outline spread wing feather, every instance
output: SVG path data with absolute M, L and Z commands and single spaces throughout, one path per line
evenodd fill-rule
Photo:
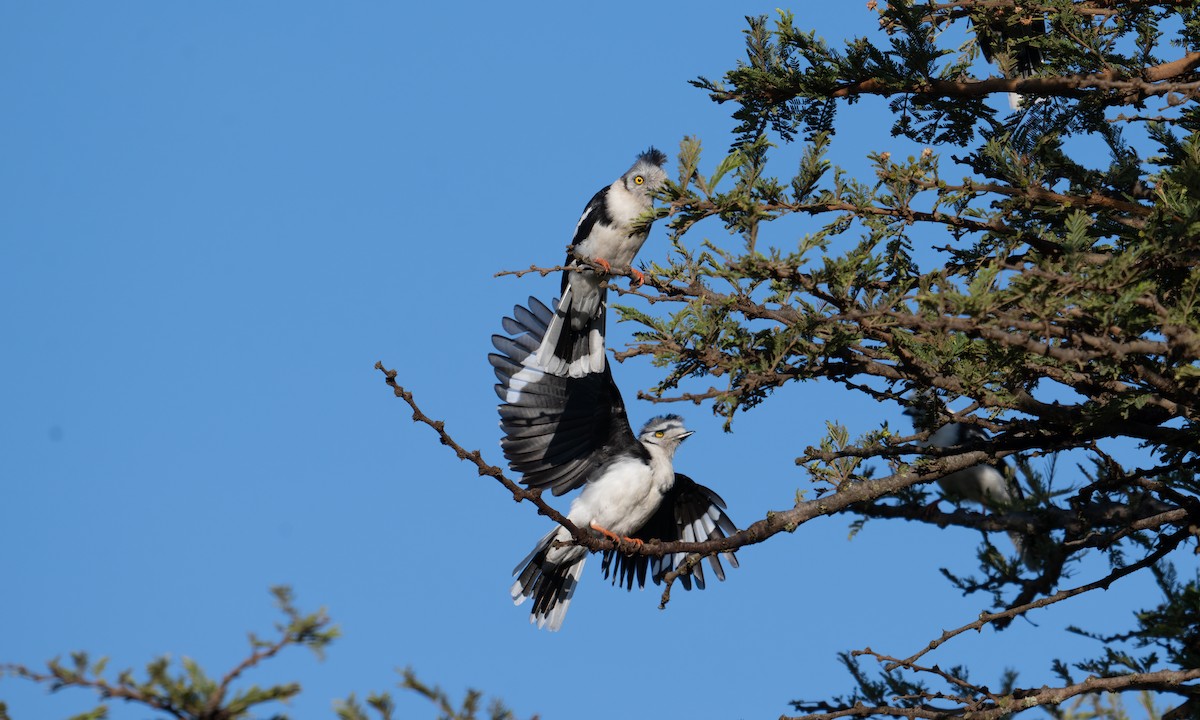
M 738 530 L 725 511 L 725 502 L 716 492 L 695 482 L 686 475 L 676 473 L 675 484 L 665 496 L 659 508 L 643 527 L 630 536 L 642 540 L 698 542 L 726 537 Z M 614 584 L 631 590 L 635 582 L 640 587 L 644 587 L 648 567 L 653 583 L 660 584 L 667 573 L 680 567 L 686 557 L 687 553 L 676 553 L 661 557 L 638 555 L 625 555 L 615 551 L 607 551 L 603 554 L 602 567 L 606 578 L 611 577 Z M 726 575 L 719 556 L 723 556 L 733 568 L 739 567 L 736 557 L 731 551 L 707 558 L 717 579 L 723 581 Z M 688 574 L 680 575 L 679 582 L 690 591 L 693 577 L 699 590 L 705 587 L 703 566 L 697 563 Z
M 499 382 L 494 388 L 501 401 L 499 408 L 504 436 L 502 449 L 513 470 L 522 473 L 524 485 L 535 488 L 549 488 L 557 496 L 583 485 L 594 471 L 613 455 L 625 452 L 646 452 L 636 440 L 629 423 L 623 401 L 606 361 L 602 372 L 573 377 L 559 375 L 540 362 L 538 350 L 556 313 L 535 298 L 530 298 L 527 306 L 516 306 L 512 316 L 504 319 L 502 326 L 509 335 L 494 335 L 492 341 L 498 353 L 488 355 Z

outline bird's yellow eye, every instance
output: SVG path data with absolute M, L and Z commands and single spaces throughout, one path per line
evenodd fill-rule
M 635 184 L 640 185 L 644 184 L 645 181 L 643 176 L 639 175 L 635 176 L 634 180 Z
M 664 437 L 664 432 L 663 431 L 659 431 L 655 432 L 655 438 L 660 438 Z

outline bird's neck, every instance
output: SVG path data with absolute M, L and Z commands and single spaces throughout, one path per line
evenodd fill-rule
M 609 194 L 609 214 L 620 228 L 628 232 L 632 227 L 633 220 L 651 207 L 651 203 L 645 198 L 631 192 L 620 186 L 619 182 L 614 185 Z
M 673 486 L 675 477 L 673 466 L 673 451 L 669 451 L 657 445 L 646 443 L 642 443 L 649 454 L 650 459 L 649 463 L 654 484 L 660 492 L 665 493 Z

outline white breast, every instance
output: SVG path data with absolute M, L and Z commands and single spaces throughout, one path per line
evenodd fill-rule
M 1011 505 L 1015 499 L 1010 491 L 1008 482 L 1004 475 L 994 467 L 984 464 L 980 464 L 950 474 L 938 479 L 938 483 L 948 496 L 978 503 L 989 507 Z
M 608 213 L 612 219 L 612 225 L 605 226 L 598 223 L 594 225 L 588 237 L 580 242 L 576 249 L 579 253 L 590 258 L 603 258 L 615 267 L 628 266 L 646 240 L 648 234 L 640 233 L 630 236 L 634 220 L 649 208 L 650 204 L 643 198 L 627 191 L 618 180 L 607 194 Z
M 930 446 L 938 448 L 949 448 L 959 443 L 959 436 L 960 432 L 958 423 L 952 423 L 943 426 L 931 435 L 928 440 L 921 443 L 922 446 Z
M 574 524 L 586 528 L 593 522 L 617 534 L 629 534 L 641 527 L 657 509 L 662 502 L 663 494 L 671 483 L 664 485 L 661 469 L 635 458 L 620 459 L 604 468 L 597 478 L 588 483 L 581 494 L 572 504 L 568 517 Z

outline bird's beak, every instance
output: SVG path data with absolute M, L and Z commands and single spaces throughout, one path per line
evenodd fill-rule
M 679 436 L 679 441 L 682 441 L 694 434 L 695 431 L 686 431 Z

